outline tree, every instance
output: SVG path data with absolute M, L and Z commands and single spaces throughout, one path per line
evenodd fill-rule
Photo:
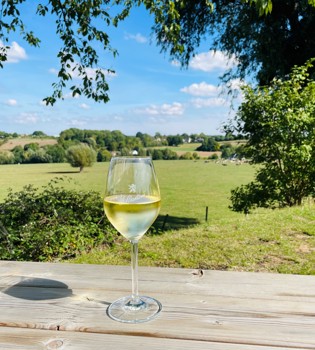
M 212 137 L 207 137 L 206 135 L 203 139 L 202 144 L 195 150 L 200 151 L 218 151 L 220 147 L 218 142 Z
M 227 71 L 222 80 L 227 82 L 234 78 L 244 78 L 248 76 L 255 76 L 260 84 L 267 84 L 275 77 L 283 77 L 288 74 L 294 65 L 302 65 L 310 58 L 315 57 L 315 36 L 313 35 L 315 26 L 315 2 L 311 0 L 303 0 L 299 1 L 291 0 L 256 1 L 257 7 L 249 6 L 251 1 L 238 0 L 234 1 L 224 0 L 214 0 L 209 4 L 209 0 L 201 1 L 175 1 L 168 5 L 157 6 L 156 1 L 149 2 L 155 14 L 155 23 L 154 30 L 157 36 L 157 40 L 163 52 L 169 52 L 172 58 L 180 62 L 183 66 L 187 66 L 195 53 L 201 41 L 207 38 L 209 48 L 215 51 L 220 50 L 224 52 L 238 64 L 236 70 Z
M 169 146 L 178 146 L 182 144 L 183 144 L 183 139 L 178 133 L 177 135 L 173 135 L 167 136 L 167 139 L 166 137 Z
M 0 164 L 13 164 L 15 160 L 14 155 L 12 152 L 4 150 L 5 151 L 1 150 L 0 153 Z
M 171 0 L 167 1 L 147 0 L 130 1 L 124 0 L 78 0 L 48 1 L 44 4 L 38 1 L 26 4 L 26 0 L 2 0 L 0 12 L 0 69 L 6 60 L 9 47 L 10 33 L 20 32 L 21 37 L 32 46 L 39 47 L 42 40 L 31 30 L 26 30 L 28 26 L 23 19 L 23 13 L 27 5 L 27 11 L 34 11 L 36 15 L 44 17 L 50 15 L 55 19 L 57 36 L 60 40 L 61 46 L 56 54 L 59 60 L 58 80 L 53 84 L 53 94 L 43 99 L 48 104 L 53 105 L 57 99 L 63 98 L 65 89 L 69 88 L 73 95 L 83 95 L 98 102 L 109 102 L 107 76 L 113 74 L 113 70 L 99 67 L 106 67 L 104 51 L 116 56 L 117 52 L 111 45 L 106 28 L 117 25 L 129 15 L 133 7 L 144 5 L 154 18 L 155 24 L 153 29 L 162 51 L 169 51 L 171 57 L 179 60 L 183 65 L 187 65 L 202 40 L 214 33 L 218 34 L 211 48 L 225 50 L 230 56 L 235 55 L 238 61 L 238 69 L 241 76 L 252 70 L 265 71 L 265 65 L 276 67 L 275 72 L 281 71 L 277 65 L 281 64 L 285 67 L 299 63 L 314 54 L 313 22 L 315 0 L 303 0 L 298 2 L 291 0 L 237 0 L 232 2 L 227 0 Z M 75 76 L 82 78 L 78 84 L 71 80 Z M 272 77 L 274 72 L 266 72 L 267 78 Z M 292 49 L 283 50 L 286 46 Z
M 63 147 L 58 144 L 54 144 L 56 145 L 48 145 L 44 147 L 45 150 L 48 156 L 49 155 L 51 157 L 51 161 L 54 163 L 60 163 L 64 162 L 65 158 L 65 151 Z
M 33 137 L 47 137 L 47 136 L 44 132 L 40 131 L 34 131 L 32 134 Z
M 301 67 L 294 67 L 288 79 L 284 80 L 274 79 L 270 86 L 253 88 L 249 86 L 243 87 L 244 101 L 241 105 L 235 119 L 235 129 L 248 136 L 248 141 L 243 150 L 253 163 L 259 165 L 254 181 L 248 184 L 237 188 L 232 191 L 232 210 L 248 212 L 251 208 L 260 207 L 289 206 L 300 205 L 305 197 L 314 195 L 315 165 L 315 81 L 310 78 L 310 72 L 313 68 L 314 58 Z
M 67 160 L 73 168 L 74 167 L 79 167 L 81 172 L 83 171 L 84 167 L 91 167 L 96 160 L 96 152 L 86 144 L 79 144 L 81 145 L 77 145 L 69 147 L 66 152 L 66 156 Z

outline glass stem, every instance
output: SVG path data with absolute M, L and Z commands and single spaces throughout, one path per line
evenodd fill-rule
M 137 305 L 142 302 L 140 302 L 138 290 L 138 241 L 132 241 L 131 263 L 132 273 L 132 301 L 131 301 L 133 305 Z

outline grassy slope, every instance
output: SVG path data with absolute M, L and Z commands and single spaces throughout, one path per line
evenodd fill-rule
M 230 189 L 247 182 L 252 178 L 254 169 L 246 164 L 240 166 L 232 165 L 225 166 L 200 160 L 196 162 L 192 161 L 156 161 L 155 166 L 159 178 L 162 195 L 162 203 L 161 216 L 155 225 L 160 229 L 165 215 L 169 215 L 166 225 L 167 230 L 157 235 L 146 235 L 140 243 L 140 264 L 144 265 L 243 270 L 252 271 L 271 271 L 287 273 L 302 273 L 315 274 L 315 205 L 310 201 L 299 208 L 289 208 L 281 210 L 259 210 L 247 217 L 228 210 Z M 74 178 L 77 189 L 93 189 L 103 194 L 108 163 L 97 163 L 80 174 L 67 164 L 19 165 L 0 165 L 0 200 L 4 198 L 8 187 L 18 190 L 25 184 L 33 183 L 37 186 L 45 185 L 53 177 Z M 77 258 L 74 262 L 80 262 L 115 264 L 130 264 L 130 244 L 120 237 L 115 246 L 101 248 Z M 209 210 L 208 222 L 205 222 L 205 209 L 207 205 Z M 74 186 L 66 181 L 63 186 Z
M 145 236 L 140 243 L 139 250 L 139 264 L 146 266 L 159 266 L 216 269 L 244 271 L 257 271 L 302 274 L 315 274 L 315 250 L 314 205 L 306 206 L 302 208 L 292 208 L 279 211 L 272 211 L 259 212 L 247 217 L 243 216 L 226 218 L 182 230 L 167 231 L 159 235 L 151 236 Z M 120 238 L 116 245 L 110 248 L 100 248 L 72 260 L 77 263 L 129 264 L 130 258 L 130 247 L 128 242 Z

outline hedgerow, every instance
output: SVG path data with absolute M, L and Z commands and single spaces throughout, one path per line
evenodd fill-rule
M 10 189 L 6 198 L 0 205 L 0 259 L 5 260 L 52 261 L 58 259 L 67 259 L 101 244 L 112 244 L 117 235 L 116 231 L 112 229 L 104 215 L 102 200 L 99 193 L 92 191 L 79 191 L 72 189 L 65 189 L 62 185 L 63 178 L 56 178 L 42 188 L 37 188 L 31 185 L 25 186 L 20 192 L 14 192 Z

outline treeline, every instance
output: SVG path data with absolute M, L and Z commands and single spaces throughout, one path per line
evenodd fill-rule
M 75 128 L 71 128 L 61 132 L 57 139 L 57 143 L 53 145 L 40 146 L 36 141 L 37 138 L 47 138 L 48 136 L 39 130 L 28 136 L 34 137 L 34 142 L 21 146 L 15 146 L 11 151 L 0 151 L 0 164 L 55 163 L 61 163 L 66 161 L 66 152 L 69 147 L 83 143 L 95 150 L 98 162 L 109 161 L 113 154 L 126 155 L 133 153 L 144 156 L 150 155 L 154 159 L 194 159 L 198 158 L 197 153 L 188 153 L 179 157 L 177 153 L 168 148 L 162 149 L 155 149 L 154 147 L 178 146 L 184 143 L 188 143 L 197 142 L 202 144 L 196 151 L 220 151 L 223 146 L 220 146 L 220 142 L 232 140 L 236 138 L 231 135 L 208 136 L 203 134 L 161 135 L 159 132 L 152 136 L 148 134 L 139 132 L 134 136 L 127 136 L 117 130 L 112 131 L 104 130 L 84 130 Z M 22 135 L 0 132 L 0 142 L 3 143 L 13 138 L 20 137 Z M 233 154 L 234 151 L 228 152 Z

